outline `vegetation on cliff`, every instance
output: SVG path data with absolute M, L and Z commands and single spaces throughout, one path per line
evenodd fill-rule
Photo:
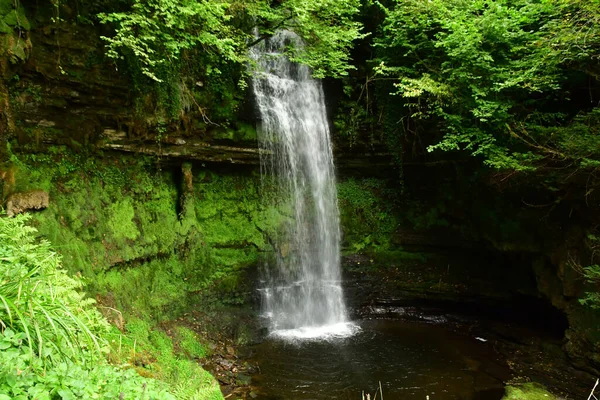
M 52 199 L 50 206 L 42 213 L 35 215 L 34 220 L 41 234 L 52 242 L 63 255 L 65 266 L 72 274 L 80 274 L 89 280 L 88 290 L 117 300 L 117 307 L 155 321 L 176 317 L 191 302 L 193 293 L 215 292 L 226 302 L 241 302 L 245 296 L 243 274 L 247 267 L 257 262 L 260 252 L 269 250 L 268 237 L 286 217 L 279 208 L 264 206 L 259 193 L 260 178 L 256 172 L 241 175 L 216 173 L 202 166 L 189 171 L 189 180 L 184 179 L 185 173 L 171 168 L 162 169 L 153 158 L 134 157 L 102 158 L 92 154 L 83 155 L 61 147 L 54 147 L 44 154 L 12 155 L 16 185 L 11 190 L 20 191 L 38 188 L 48 190 Z
M 49 239 L 61 254 L 65 267 L 81 286 L 85 283 L 87 291 L 97 299 L 103 325 L 107 329 L 105 317 L 115 326 L 94 336 L 108 352 L 107 357 L 113 364 L 134 367 L 138 373 L 165 383 L 158 386 L 178 398 L 221 398 L 221 393 L 212 376 L 197 364 L 212 352 L 197 334 L 186 328 L 184 313 L 201 305 L 203 310 L 222 310 L 229 306 L 247 303 L 251 290 L 245 278 L 249 266 L 257 263 L 260 252 L 268 250 L 267 238 L 286 217 L 278 209 L 266 207 L 259 198 L 260 179 L 255 173 L 233 174 L 218 174 L 202 166 L 193 169 L 187 163 L 181 170 L 157 166 L 155 158 L 108 157 L 71 151 L 63 147 L 51 147 L 46 153 L 11 154 L 13 184 L 4 188 L 13 192 L 34 188 L 49 190 L 52 202 L 44 212 L 35 214 L 31 223 L 39 229 L 38 236 Z M 247 332 L 238 319 L 235 328 L 235 341 L 244 342 Z M 122 377 L 133 385 L 140 381 L 130 370 Z M 84 372 L 93 386 L 96 379 L 92 372 Z M 97 374 L 108 374 L 108 366 Z M 214 330 L 218 326 L 208 326 L 201 329 Z M 35 233 L 27 231 L 32 242 Z M 227 318 L 221 317 L 221 330 Z M 59 384 L 50 380 L 48 385 Z M 8 223 L 14 220 L 1 218 Z
M 378 55 L 370 61 L 373 67 L 369 83 L 385 80 L 392 97 L 384 96 L 380 105 L 389 102 L 401 113 L 396 119 L 403 133 L 412 140 L 421 140 L 429 151 L 464 151 L 481 159 L 485 164 L 498 169 L 541 172 L 553 165 L 592 170 L 598 162 L 598 146 L 596 141 L 597 113 L 594 98 L 597 94 L 597 57 L 594 50 L 600 45 L 600 33 L 595 22 L 600 12 L 597 2 L 570 0 L 551 2 L 525 0 L 515 1 L 481 1 L 477 0 L 427 1 L 396 0 L 373 5 L 382 16 L 372 39 Z
M 357 43 L 356 58 L 364 61 L 344 83 L 345 96 L 340 100 L 336 122 L 338 132 L 350 146 L 385 147 L 394 155 L 399 170 L 411 164 L 452 165 L 456 172 L 456 179 L 461 185 L 495 191 L 506 205 L 516 201 L 521 214 L 543 214 L 542 219 L 553 226 L 575 219 L 582 221 L 583 234 L 571 233 L 579 239 L 577 256 L 571 253 L 571 262 L 591 286 L 584 303 L 593 304 L 598 285 L 595 246 L 586 238 L 597 234 L 598 212 L 596 207 L 597 173 L 600 163 L 598 132 L 600 110 L 596 104 L 600 92 L 597 50 L 600 46 L 600 31 L 596 22 L 600 14 L 599 3 L 595 1 L 563 0 L 554 2 L 527 0 L 466 0 L 436 1 L 390 0 L 365 2 L 360 16 L 371 35 Z M 495 232 L 497 223 L 481 226 L 481 233 L 497 247 L 504 248 L 510 237 L 500 238 Z M 520 237 L 524 232 L 522 219 L 511 231 Z M 494 220 L 504 225 L 504 217 L 498 209 Z M 470 220 L 481 217 L 470 212 Z M 471 203 L 465 196 L 462 203 Z M 483 210 L 490 215 L 495 211 Z
M 116 35 L 104 38 L 109 44 L 108 56 L 117 59 L 125 55 L 130 56 L 139 63 L 142 73 L 155 81 L 163 81 L 160 67 L 174 62 L 183 56 L 192 63 L 191 55 L 212 61 L 207 70 L 208 76 L 221 74 L 220 66 L 231 63 L 243 66 L 248 62 L 247 47 L 262 39 L 253 36 L 252 27 L 263 28 L 257 35 L 270 34 L 276 29 L 292 29 L 307 39 L 307 47 L 303 49 L 289 47 L 288 51 L 293 59 L 312 66 L 314 75 L 321 77 L 327 75 L 337 76 L 347 74 L 349 53 L 353 40 L 360 37 L 360 25 L 352 19 L 358 11 L 359 2 L 355 0 L 333 1 L 287 0 L 273 4 L 265 0 L 210 2 L 212 1 L 167 0 L 154 1 L 134 0 L 129 10 L 120 12 L 104 12 L 98 15 L 101 22 L 116 25 Z
M 0 217 L 0 326 L 0 399 L 100 398 L 105 399 L 121 397 L 136 398 L 170 399 L 175 398 L 166 392 L 167 385 L 151 379 L 143 378 L 133 371 L 110 365 L 103 359 L 110 348 L 108 342 L 109 325 L 94 306 L 94 301 L 81 294 L 82 282 L 80 278 L 68 276 L 61 266 L 60 256 L 52 251 L 48 242 L 35 240 L 35 229 L 24 225 L 29 218 L 25 215 L 20 215 L 12 219 Z

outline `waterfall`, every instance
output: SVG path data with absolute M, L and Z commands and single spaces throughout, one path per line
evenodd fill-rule
M 275 268 L 266 268 L 263 277 L 264 286 L 260 290 L 262 295 L 263 313 L 269 320 L 271 334 L 284 337 L 306 338 L 350 335 L 356 328 L 348 320 L 341 283 L 340 264 L 340 229 L 332 150 L 322 87 L 320 83 L 312 78 L 308 67 L 291 62 L 283 54 L 284 46 L 291 45 L 297 48 L 303 45 L 301 39 L 292 32 L 282 31 L 252 49 L 251 55 L 256 64 L 253 87 L 260 116 L 259 139 L 263 180 L 275 179 L 280 207 L 289 206 L 290 218 L 284 229 L 272 241 L 276 250 Z

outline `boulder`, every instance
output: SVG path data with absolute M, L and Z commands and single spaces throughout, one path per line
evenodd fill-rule
M 30 191 L 13 193 L 8 197 L 6 207 L 7 215 L 10 217 L 24 212 L 28 210 L 39 210 L 48 207 L 49 201 L 49 196 L 47 192 L 42 190 L 34 190 Z

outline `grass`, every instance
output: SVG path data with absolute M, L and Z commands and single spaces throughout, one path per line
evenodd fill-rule
M 218 400 L 223 398 L 219 386 L 213 377 L 193 359 L 202 358 L 208 353 L 194 332 L 186 328 L 177 327 L 175 334 L 171 337 L 157 327 L 152 325 L 148 321 L 131 317 L 126 325 L 125 335 L 116 329 L 112 331 L 111 349 L 111 356 L 114 363 L 132 365 L 140 375 L 167 382 L 174 397 L 181 400 L 194 399 Z

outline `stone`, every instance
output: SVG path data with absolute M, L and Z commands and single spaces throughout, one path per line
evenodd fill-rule
M 245 386 L 250 385 L 251 381 L 251 377 L 247 375 L 242 374 L 238 374 L 237 377 L 236 384 L 241 386 Z
M 217 360 L 218 365 L 222 367 L 224 370 L 228 371 L 233 367 L 233 363 L 230 361 L 222 358 Z
M 9 196 L 7 200 L 6 207 L 7 215 L 11 217 L 29 210 L 37 210 L 46 208 L 49 204 L 49 196 L 47 192 L 42 190 L 33 190 L 31 191 L 14 193 Z

